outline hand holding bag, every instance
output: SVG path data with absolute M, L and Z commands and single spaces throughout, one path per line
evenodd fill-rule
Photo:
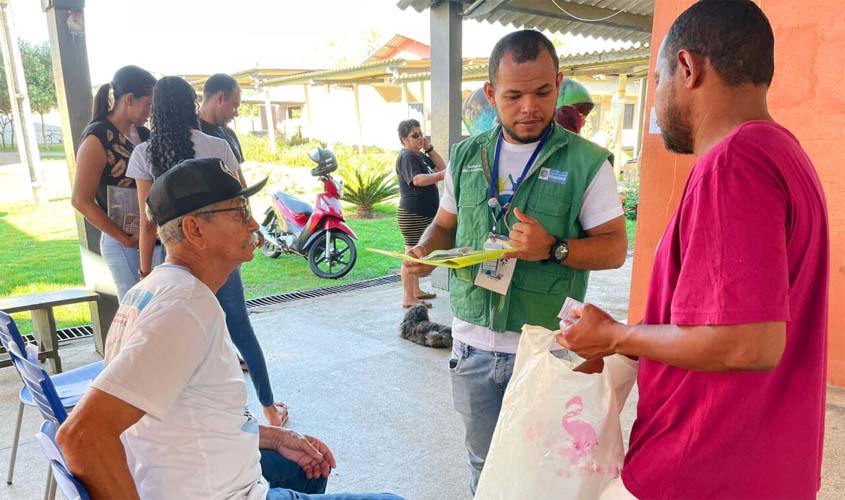
M 637 362 L 621 355 L 605 357 L 602 373 L 587 374 L 573 371 L 574 363 L 557 357 L 549 351 L 558 332 L 525 324 L 517 352 L 513 374 L 508 385 L 476 495 L 475 500 L 552 499 L 596 500 L 612 479 L 618 476 L 625 456 L 619 415 L 636 378 Z

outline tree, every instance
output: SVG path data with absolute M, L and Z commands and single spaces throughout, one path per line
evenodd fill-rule
M 44 124 L 44 115 L 57 106 L 57 100 L 52 69 L 52 63 L 50 47 L 46 42 L 38 45 L 30 45 L 27 41 L 19 40 L 22 59 L 32 111 L 39 114 L 41 118 L 41 129 L 43 144 L 48 145 L 47 136 Z

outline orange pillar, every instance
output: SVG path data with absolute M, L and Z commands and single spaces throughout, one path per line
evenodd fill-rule
M 775 36 L 775 71 L 773 85 L 769 92 L 769 110 L 774 118 L 796 135 L 816 167 L 827 196 L 831 246 L 829 311 L 828 380 L 832 385 L 845 386 L 845 267 L 845 176 L 842 165 L 842 132 L 845 128 L 845 93 L 842 86 L 842 69 L 845 65 L 845 24 L 838 21 L 842 4 L 837 0 L 815 0 L 810 9 L 804 2 L 785 2 L 774 0 L 759 0 L 759 4 L 771 22 Z M 628 320 L 634 324 L 642 318 L 655 249 L 668 221 L 676 207 L 694 160 L 693 156 L 681 156 L 666 151 L 659 134 L 650 133 L 649 126 L 653 103 L 654 81 L 649 78 L 646 127 L 640 164 L 641 189 Z M 653 72 L 660 43 L 676 17 L 694 2 L 690 0 L 655 0 L 650 67 Z

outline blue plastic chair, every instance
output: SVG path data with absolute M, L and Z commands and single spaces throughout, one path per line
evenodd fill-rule
M 17 450 L 19 442 L 23 411 L 24 405 L 38 407 L 44 415 L 54 420 L 59 426 L 65 419 L 68 411 L 76 405 L 93 380 L 103 369 L 103 362 L 99 361 L 73 370 L 50 376 L 35 362 L 28 357 L 26 345 L 13 319 L 7 314 L 0 311 L 0 342 L 13 359 L 17 357 L 22 362 L 14 364 L 25 384 L 18 395 L 20 400 L 10 457 L 7 480 L 7 484 L 12 484 Z M 58 399 L 55 410 L 51 408 L 49 402 L 33 397 L 33 392 L 28 388 L 22 369 L 37 379 L 42 376 L 36 372 L 41 372 L 54 388 L 53 392 Z
M 90 500 L 90 496 L 82 483 L 73 476 L 68 467 L 62 452 L 55 440 L 57 429 L 54 423 L 49 420 L 45 420 L 42 424 L 40 431 L 36 436 L 46 457 L 49 461 L 53 472 L 54 477 L 59 489 L 68 500 Z

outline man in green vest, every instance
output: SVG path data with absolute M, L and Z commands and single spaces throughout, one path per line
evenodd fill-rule
M 417 245 L 408 253 L 421 258 L 434 250 L 461 247 L 485 248 L 509 239 L 517 258 L 453 271 L 450 276 L 450 300 L 454 316 L 453 329 L 454 344 L 450 366 L 454 407 L 463 417 L 470 470 L 470 489 L 475 492 L 512 370 L 520 332 L 524 323 L 558 329 L 557 315 L 566 297 L 583 300 L 590 270 L 616 268 L 625 262 L 627 247 L 625 223 L 607 151 L 553 123 L 556 102 L 563 77 L 554 45 L 538 31 L 524 30 L 505 35 L 494 47 L 489 61 L 489 81 L 484 87 L 488 101 L 496 108 L 500 125 L 453 146 L 439 211 Z M 430 274 L 432 267 L 405 263 L 411 273 Z

